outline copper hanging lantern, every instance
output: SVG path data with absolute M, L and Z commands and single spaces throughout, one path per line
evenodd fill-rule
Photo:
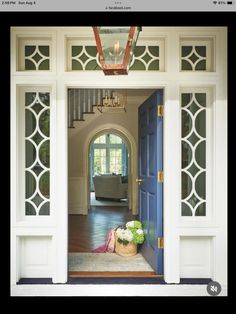
M 105 75 L 128 75 L 129 67 L 133 57 L 134 51 L 141 27 L 133 27 L 135 26 L 127 27 L 109 27 L 104 26 L 100 27 L 93 27 L 100 63 L 103 71 Z

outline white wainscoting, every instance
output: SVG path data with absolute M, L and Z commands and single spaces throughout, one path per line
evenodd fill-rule
M 180 278 L 212 278 L 213 274 L 213 237 L 207 236 L 185 236 L 180 238 Z
M 52 278 L 52 237 L 46 236 L 21 236 L 20 239 L 20 278 L 26 278 L 35 277 L 40 278 L 47 277 Z
M 86 203 L 86 195 L 84 185 L 85 178 L 83 177 L 69 177 L 68 180 L 68 204 L 69 214 L 87 214 Z

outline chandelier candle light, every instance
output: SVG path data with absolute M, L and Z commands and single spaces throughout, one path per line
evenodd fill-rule
M 137 27 L 133 26 L 129 27 L 106 27 L 103 26 L 99 27 L 93 27 L 100 63 L 103 71 L 105 75 L 128 75 L 129 66 L 131 62 L 133 57 L 134 51 L 141 27 Z
M 125 111 L 126 113 L 127 95 L 127 91 L 125 90 L 114 90 L 116 91 L 111 90 L 107 90 L 106 89 L 105 94 L 102 98 L 101 102 L 97 103 L 97 108 L 101 113 L 105 112 L 104 110 L 105 108 L 110 109 L 121 109 Z

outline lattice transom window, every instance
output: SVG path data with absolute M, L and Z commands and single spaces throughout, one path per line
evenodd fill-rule
M 35 40 L 31 39 L 20 39 L 19 42 L 19 47 L 18 70 L 21 71 L 47 71 L 51 70 L 51 40 L 49 39 L 39 39 Z
M 130 65 L 130 70 L 153 71 L 164 71 L 164 40 L 161 39 L 148 44 L 137 46 L 134 52 L 133 58 Z M 74 71 L 101 70 L 99 59 L 96 46 L 91 44 L 83 45 L 78 41 L 68 39 L 67 43 L 68 59 L 68 63 L 67 65 L 68 71 Z
M 164 40 L 158 40 L 157 42 L 144 45 L 141 45 L 136 47 L 134 52 L 134 56 L 131 62 L 130 69 L 131 70 L 155 71 L 163 71 L 165 70 L 164 57 Z
M 101 70 L 100 63 L 98 58 L 98 54 L 96 46 L 82 46 L 72 45 L 71 48 L 71 63 L 70 70 Z
M 181 184 L 182 188 L 182 209 L 181 216 L 206 216 L 206 191 L 207 187 L 206 180 L 206 157 L 207 146 L 206 123 L 207 97 L 206 93 L 197 92 L 195 93 L 182 93 L 181 98 L 181 115 L 182 119 L 181 123 L 182 127 L 182 180 Z
M 25 95 L 25 216 L 34 215 L 50 215 L 50 93 L 32 92 L 26 92 Z
M 181 63 L 180 67 L 181 71 L 214 71 L 214 58 L 213 39 L 208 38 L 210 39 L 200 39 L 196 40 L 188 39 L 181 39 L 180 52 L 181 59 Z

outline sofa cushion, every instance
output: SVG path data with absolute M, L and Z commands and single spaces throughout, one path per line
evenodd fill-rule
M 120 199 L 122 198 L 126 198 L 127 196 L 128 184 L 123 184 L 121 181 L 121 176 L 119 175 L 100 175 L 102 176 L 97 176 L 93 177 L 94 187 L 95 193 L 95 197 L 114 198 Z

